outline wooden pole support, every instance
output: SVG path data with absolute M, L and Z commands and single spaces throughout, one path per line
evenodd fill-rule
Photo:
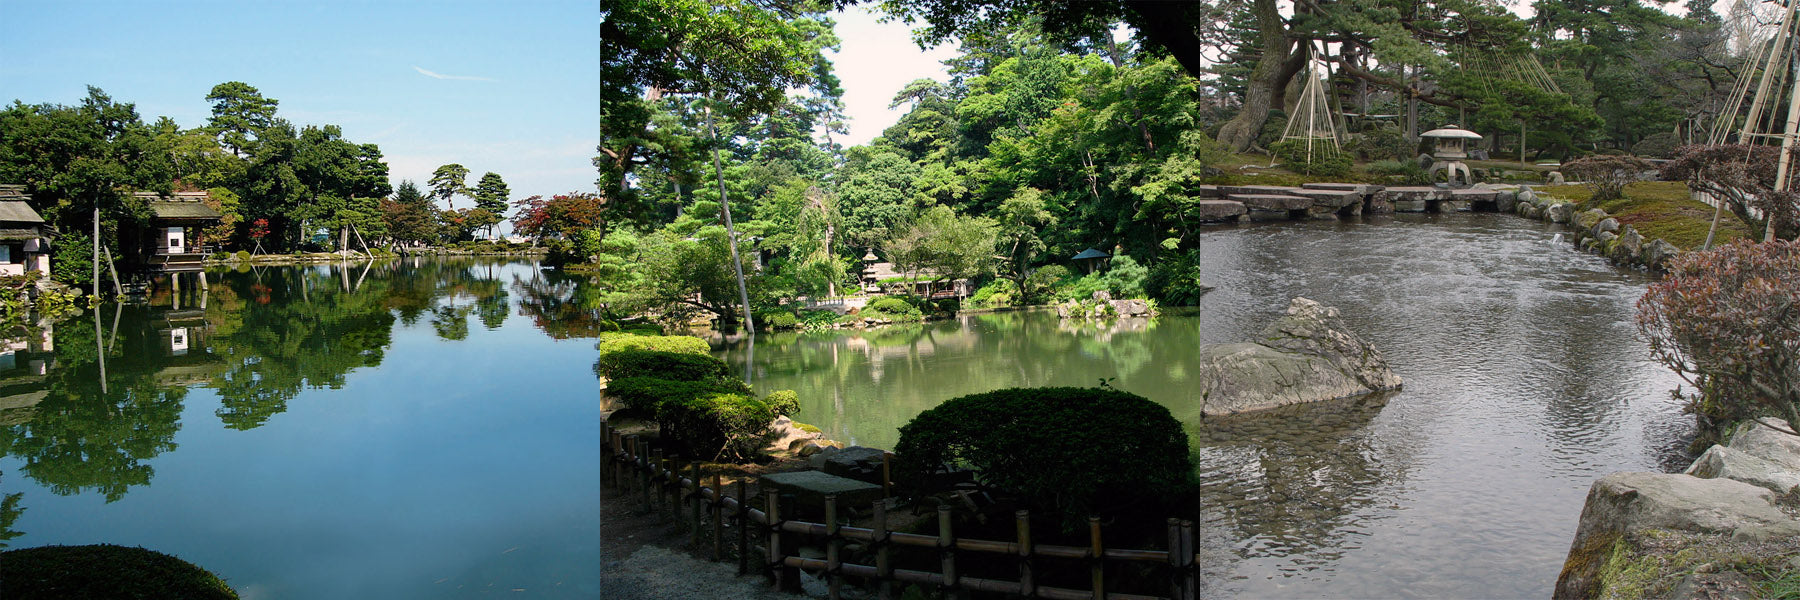
M 704 507 L 701 480 L 701 462 L 697 460 L 690 465 L 692 488 L 692 494 L 690 502 L 692 528 L 691 533 L 691 543 L 695 546 L 699 546 L 702 542 L 702 538 L 704 530 L 703 519 L 703 512 Z
M 1184 592 L 1185 579 L 1181 559 L 1185 544 L 1182 539 L 1179 519 L 1171 517 L 1167 519 L 1167 547 L 1170 578 L 1171 598 L 1180 599 L 1185 597 Z
M 742 576 L 748 573 L 748 565 L 750 549 L 748 534 L 750 523 L 748 516 L 747 489 L 747 480 L 740 479 L 737 483 L 736 490 L 737 507 L 736 508 L 735 523 L 737 534 L 738 576 Z
M 956 589 L 958 582 L 955 559 L 955 541 L 953 530 L 951 507 L 947 505 L 938 505 L 937 511 L 939 536 L 937 546 L 942 557 L 942 568 L 943 584 L 946 589 Z
M 767 523 L 769 531 L 765 564 L 769 570 L 769 575 L 775 586 L 779 589 L 782 583 L 780 576 L 783 557 L 781 549 L 779 498 L 778 492 L 772 488 L 765 491 Z
M 827 565 L 825 575 L 828 585 L 828 600 L 841 600 L 841 579 L 839 575 L 840 557 L 840 548 L 839 527 L 837 509 L 837 496 L 833 494 L 825 495 L 826 557 Z
M 880 600 L 893 600 L 893 572 L 890 560 L 890 534 L 887 521 L 887 501 L 877 501 L 874 506 L 872 541 L 876 551 L 876 567 Z
M 1089 521 L 1090 545 L 1089 554 L 1092 562 L 1090 566 L 1092 591 L 1094 600 L 1105 600 L 1104 571 L 1104 552 L 1102 542 L 1100 518 L 1090 516 Z
M 1023 596 L 1030 597 L 1035 596 L 1037 590 L 1033 579 L 1032 560 L 1032 544 L 1030 528 L 1030 514 L 1028 510 L 1017 510 L 1015 514 L 1020 574 L 1019 593 Z
M 720 473 L 714 472 L 712 480 L 713 499 L 710 506 L 711 510 L 712 530 L 712 550 L 711 559 L 715 562 L 721 561 L 723 557 L 723 522 L 724 488 L 722 484 L 722 478 Z
M 891 497 L 892 493 L 891 472 L 891 463 L 892 453 L 884 451 L 882 455 L 882 475 L 883 497 L 886 498 Z

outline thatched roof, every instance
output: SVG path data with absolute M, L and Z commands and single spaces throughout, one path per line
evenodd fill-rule
M 169 196 L 163 196 L 154 192 L 136 192 L 134 196 L 146 200 L 155 218 L 159 220 L 172 222 L 198 224 L 222 220 L 222 215 L 202 202 L 209 196 L 206 192 L 179 192 Z

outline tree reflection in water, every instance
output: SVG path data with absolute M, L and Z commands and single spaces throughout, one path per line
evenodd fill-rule
M 0 340 L 0 453 L 19 458 L 23 474 L 61 496 L 97 492 L 109 502 L 121 500 L 132 487 L 149 484 L 154 474 L 149 460 L 174 448 L 184 401 L 190 387 L 214 388 L 222 404 L 216 414 L 225 428 L 242 431 L 258 428 L 285 411 L 303 389 L 344 387 L 350 371 L 380 365 L 392 343 L 395 322 L 412 325 L 426 315 L 440 338 L 452 341 L 467 339 L 471 314 L 492 330 L 509 317 L 509 294 L 491 264 L 443 261 L 394 263 L 241 269 L 235 272 L 210 274 L 215 283 L 203 291 L 188 277 L 177 292 L 165 280 L 141 305 L 109 305 L 56 326 L 53 335 L 22 350 L 7 351 L 20 343 Z M 0 542 L 11 533 L 5 526 L 22 511 L 16 494 L 0 497 Z

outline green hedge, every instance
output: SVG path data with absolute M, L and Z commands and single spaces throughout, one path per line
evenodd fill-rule
M 1072 528 L 1091 514 L 1109 513 L 1134 504 L 1161 512 L 1191 505 L 1197 489 L 1196 469 L 1185 432 L 1166 408 L 1139 396 L 1106 388 L 1010 388 L 955 398 L 922 413 L 901 428 L 896 453 L 897 481 L 931 493 L 932 474 L 945 467 L 972 468 L 981 482 L 1019 496 L 1024 506 L 1054 514 Z
M 886 319 L 898 322 L 916 322 L 923 321 L 923 313 L 919 308 L 906 300 L 896 296 L 884 296 L 870 301 L 857 315 L 865 319 Z
M 607 392 L 627 407 L 654 415 L 660 406 L 669 402 L 683 402 L 690 399 L 717 393 L 751 394 L 751 390 L 741 379 L 733 378 L 698 381 L 685 381 L 665 379 L 652 376 L 640 376 L 610 380 L 607 385 Z
M 49 546 L 11 550 L 0 553 L 0 588 L 7 600 L 128 599 L 159 600 L 169 599 L 228 600 L 240 597 L 225 582 L 211 572 L 173 556 L 141 548 L 102 544 L 81 546 Z
M 731 374 L 731 368 L 722 360 L 707 354 L 696 355 L 688 353 L 650 350 L 624 349 L 602 355 L 598 365 L 598 372 L 610 380 L 646 376 L 679 381 L 704 381 L 726 377 Z

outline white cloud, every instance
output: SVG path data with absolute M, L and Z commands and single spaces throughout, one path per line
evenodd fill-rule
M 475 76 L 451 75 L 447 75 L 434 72 L 415 65 L 413 68 L 421 74 L 435 79 L 446 80 L 486 81 L 490 82 L 497 81 L 491 78 Z

